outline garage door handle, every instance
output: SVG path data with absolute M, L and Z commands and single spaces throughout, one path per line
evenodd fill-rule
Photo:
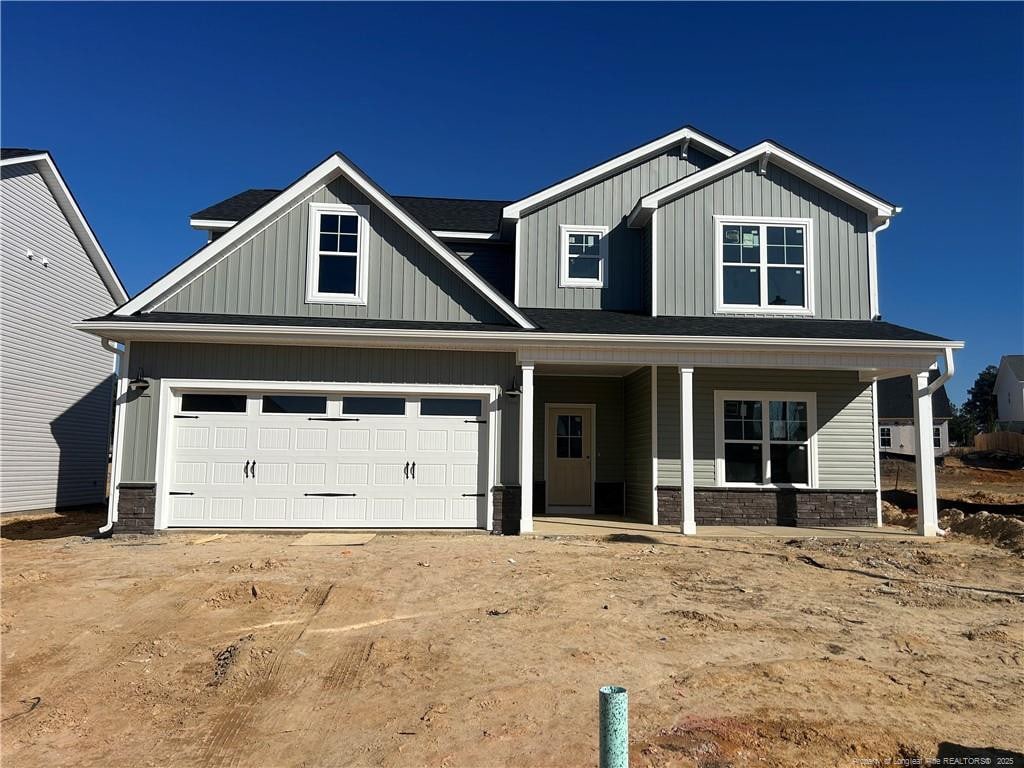
M 406 479 L 410 478 L 409 477 L 409 473 L 410 463 L 408 462 L 407 461 L 404 470 L 404 474 Z
M 245 465 L 244 466 L 244 477 L 248 479 L 249 473 L 249 469 L 250 461 L 246 461 Z
M 411 476 L 414 480 L 415 478 L 415 471 L 416 463 L 412 461 L 411 470 Z
M 334 493 L 329 492 L 325 493 L 305 493 L 304 496 L 309 497 L 354 497 L 358 494 L 352 493 Z
M 308 420 L 315 421 L 338 422 L 352 422 L 359 421 L 359 418 L 349 417 L 308 417 Z
M 256 477 L 256 469 L 257 463 L 254 459 L 252 462 L 251 471 L 252 478 L 255 479 Z
M 471 497 L 480 498 L 484 497 L 484 493 L 463 493 L 462 496 L 465 497 Z

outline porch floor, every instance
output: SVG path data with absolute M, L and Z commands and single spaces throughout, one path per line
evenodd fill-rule
M 898 527 L 818 527 L 756 526 L 698 526 L 696 538 L 838 538 L 905 539 L 919 542 L 939 540 L 935 538 L 918 537 L 914 532 Z M 585 515 L 579 516 L 559 516 L 539 515 L 534 517 L 534 533 L 529 535 L 541 537 L 570 536 L 649 535 L 681 536 L 677 525 L 652 525 L 622 517 Z

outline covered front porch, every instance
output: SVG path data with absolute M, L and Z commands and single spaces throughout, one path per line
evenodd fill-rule
M 799 530 L 851 535 L 881 530 L 875 380 L 910 375 L 915 385 L 917 447 L 927 456 L 931 445 L 931 391 L 927 375 L 936 358 L 923 355 L 817 352 L 811 354 L 746 352 L 669 353 L 639 348 L 631 350 L 541 349 L 521 350 L 519 471 L 522 491 L 519 531 L 551 533 L 587 530 L 589 535 L 600 535 L 603 528 L 709 535 L 782 535 Z M 938 533 L 933 462 L 917 462 L 921 535 Z
M 533 536 L 545 538 L 558 537 L 605 537 L 626 541 L 635 540 L 639 537 L 655 536 L 669 538 L 682 535 L 678 525 L 652 525 L 620 516 L 600 516 L 580 515 L 572 516 L 544 515 L 535 518 Z M 807 538 L 863 538 L 893 540 L 918 538 L 906 529 L 892 526 L 830 527 L 751 526 L 729 525 L 700 525 L 694 538 L 757 538 L 780 539 Z

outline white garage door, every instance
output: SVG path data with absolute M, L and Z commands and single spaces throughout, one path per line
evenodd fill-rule
M 181 392 L 173 402 L 166 523 L 172 527 L 483 527 L 486 523 L 486 468 L 487 428 L 485 402 L 480 397 L 270 393 Z

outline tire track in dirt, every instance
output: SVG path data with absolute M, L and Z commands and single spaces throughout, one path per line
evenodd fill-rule
M 227 716 L 215 722 L 210 732 L 204 738 L 195 741 L 201 750 L 195 763 L 205 768 L 231 768 L 240 764 L 248 753 L 239 747 L 247 737 L 256 710 L 260 703 L 269 699 L 281 683 L 291 678 L 285 673 L 290 666 L 297 663 L 292 652 L 295 646 L 327 601 L 333 588 L 334 584 L 320 584 L 310 590 L 303 599 L 300 608 L 304 614 L 297 623 L 280 627 L 272 644 L 275 650 L 274 657 L 264 675 L 253 678 L 233 703 Z

